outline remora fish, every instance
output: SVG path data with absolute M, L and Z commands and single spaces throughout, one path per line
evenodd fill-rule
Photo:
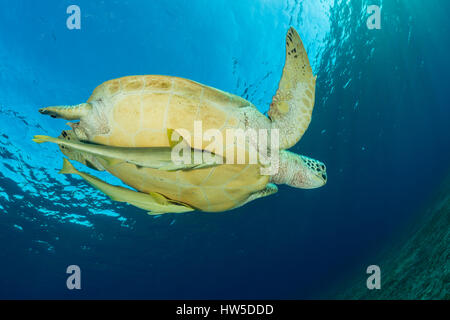
M 51 142 L 71 148 L 81 152 L 85 152 L 103 158 L 109 165 L 113 165 L 125 162 L 134 164 L 139 167 L 144 167 L 170 171 L 181 170 L 189 170 L 209 167 L 219 165 L 215 163 L 194 163 L 196 158 L 202 159 L 202 150 L 191 149 L 190 147 L 184 148 L 184 151 L 190 152 L 190 163 L 175 163 L 172 159 L 172 147 L 121 147 L 104 145 L 74 141 L 70 141 L 43 135 L 34 136 L 33 141 L 38 143 Z M 185 143 L 183 140 L 181 143 Z
M 159 193 L 153 192 L 149 194 L 135 191 L 124 187 L 111 185 L 87 173 L 78 171 L 65 157 L 63 161 L 63 166 L 59 173 L 64 174 L 76 174 L 82 177 L 87 182 L 107 195 L 114 201 L 125 202 L 142 209 L 149 211 L 148 213 L 153 215 L 158 214 L 162 214 L 168 212 L 174 212 L 179 213 L 193 211 L 194 209 L 184 204 L 169 200 Z

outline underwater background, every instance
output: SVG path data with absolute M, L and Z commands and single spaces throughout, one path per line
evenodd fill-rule
M 450 146 L 449 122 L 450 112 L 448 95 L 450 84 L 448 1 L 397 0 L 339 1 L 326 0 L 102 1 L 1 1 L 0 11 L 0 298 L 68 298 L 208 299 L 417 298 L 449 298 Z M 138 74 L 166 74 L 191 79 L 241 96 L 251 101 L 263 112 L 267 111 L 281 76 L 285 51 L 285 33 L 291 25 L 296 28 L 305 44 L 314 73 L 318 75 L 315 106 L 310 127 L 293 151 L 321 160 L 327 164 L 328 184 L 316 190 L 303 190 L 280 186 L 278 193 L 229 212 L 174 214 L 151 217 L 138 208 L 112 201 L 77 177 L 58 175 L 63 156 L 55 145 L 32 143 L 33 134 L 59 135 L 67 122 L 43 116 L 36 112 L 41 106 L 84 103 L 96 86 L 109 79 Z M 75 264 L 81 266 L 82 290 L 66 289 L 66 267 Z M 366 267 L 373 264 L 381 266 L 381 289 L 368 293 Z M 68 30 L 66 7 L 74 4 L 81 8 L 81 30 Z M 381 6 L 381 30 L 367 29 L 368 5 Z M 96 171 L 97 176 L 117 185 L 122 183 L 117 179 Z

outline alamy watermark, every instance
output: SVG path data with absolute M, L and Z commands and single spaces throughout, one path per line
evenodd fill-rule
M 81 10 L 79 6 L 75 5 L 71 5 L 67 7 L 66 13 L 71 15 L 67 18 L 66 23 L 66 25 L 69 30 L 77 29 L 81 29 Z
M 66 272 L 68 274 L 72 274 L 67 278 L 66 283 L 66 285 L 69 290 L 71 290 L 75 289 L 80 290 L 81 288 L 81 270 L 79 266 L 77 265 L 71 265 L 67 267 Z
M 71 5 L 66 8 L 66 13 L 70 15 L 66 21 L 66 25 L 69 30 L 77 29 L 77 30 L 81 29 L 81 8 L 77 5 Z M 374 29 L 381 29 L 381 10 L 380 6 L 376 5 L 369 5 L 367 8 L 367 13 L 370 14 L 366 22 L 367 28 L 371 30 Z
M 174 130 L 169 138 L 173 142 L 179 142 L 172 148 L 171 159 L 176 164 L 208 164 L 258 164 L 262 166 L 260 170 L 262 175 L 273 175 L 278 173 L 279 165 L 279 130 L 275 128 L 273 129 L 255 129 L 251 128 L 245 129 L 225 129 L 225 138 L 222 131 L 218 129 L 209 129 L 203 132 L 202 121 L 194 121 L 193 137 L 189 130 L 182 128 Z M 193 159 L 191 156 L 191 149 L 200 150 L 208 150 L 195 153 Z M 206 147 L 202 146 L 205 141 L 209 143 Z M 188 141 L 192 143 L 183 143 L 183 141 Z
M 379 266 L 377 265 L 371 265 L 367 267 L 366 272 L 366 273 L 371 275 L 367 278 L 366 285 L 369 290 L 377 289 L 381 289 L 381 270 Z
M 367 13 L 370 14 L 366 22 L 367 28 L 371 30 L 373 29 L 377 29 L 377 30 L 381 29 L 381 10 L 379 6 L 377 5 L 371 5 L 367 7 Z

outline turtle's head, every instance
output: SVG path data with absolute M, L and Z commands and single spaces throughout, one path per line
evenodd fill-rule
M 70 159 L 81 163 L 93 169 L 103 171 L 104 169 L 95 158 L 95 157 L 89 154 L 84 153 L 75 150 L 69 147 L 63 145 L 59 145 L 61 152 Z M 58 138 L 76 142 L 80 141 L 74 131 L 75 130 L 63 130 Z
M 326 184 L 327 180 L 326 168 L 323 162 L 304 156 L 296 154 L 285 150 L 280 152 L 280 166 L 277 174 L 272 177 L 272 182 L 279 184 L 286 184 L 293 187 L 305 189 L 311 189 L 320 187 Z
M 314 159 L 301 155 L 299 155 L 303 163 L 303 174 L 306 179 L 302 183 L 301 188 L 315 188 L 320 187 L 326 184 L 327 178 L 326 167 L 324 163 Z

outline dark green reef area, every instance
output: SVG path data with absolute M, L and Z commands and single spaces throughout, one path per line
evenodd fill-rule
M 419 299 L 449 299 L 450 277 L 449 271 L 450 267 L 449 256 L 450 239 L 449 235 L 450 227 L 450 173 L 434 194 L 419 216 L 408 233 L 401 236 L 403 240 L 383 253 L 378 261 L 383 261 L 381 267 L 381 288 L 377 290 L 368 290 L 366 286 L 366 280 L 368 276 L 350 280 L 353 284 L 351 288 L 336 296 L 337 299 Z

